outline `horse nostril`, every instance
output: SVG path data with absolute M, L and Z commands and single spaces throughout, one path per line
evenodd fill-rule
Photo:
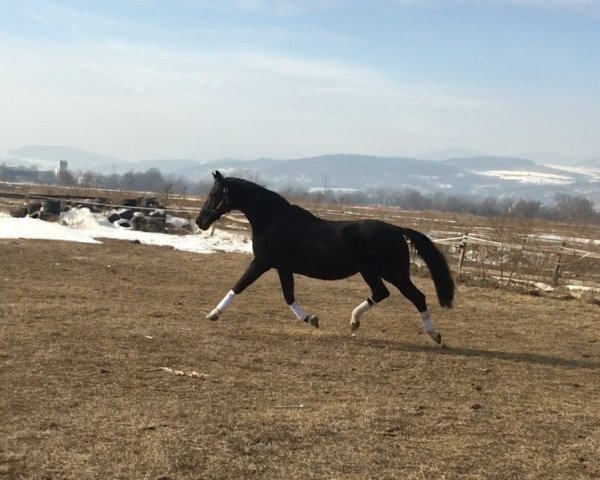
M 204 218 L 201 214 L 196 220 L 196 224 L 201 230 L 205 230 L 208 228 L 206 218 Z

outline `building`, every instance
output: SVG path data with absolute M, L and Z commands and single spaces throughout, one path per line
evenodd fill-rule
M 17 167 L 12 167 L 2 164 L 0 167 L 0 180 L 11 182 L 52 183 L 54 178 L 53 171 L 43 171 L 33 168 L 29 168 L 21 166 Z
M 61 175 L 65 174 L 68 170 L 68 162 L 64 160 L 59 160 L 57 165 L 55 168 L 55 178 L 59 178 Z

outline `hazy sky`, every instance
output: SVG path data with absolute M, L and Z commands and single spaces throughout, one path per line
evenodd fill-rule
M 578 158 L 600 157 L 600 0 L 93 0 L 0 0 L 0 151 L 28 144 L 69 145 L 132 160 L 147 158 L 191 158 L 203 160 L 225 157 L 253 158 L 262 156 L 287 158 L 329 153 L 359 153 L 385 155 L 407 155 L 458 146 L 499 154 L 550 151 Z

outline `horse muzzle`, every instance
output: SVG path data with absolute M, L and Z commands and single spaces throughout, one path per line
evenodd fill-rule
M 196 225 L 202 230 L 207 230 L 217 218 L 213 214 L 213 212 L 207 211 L 201 211 L 199 215 L 196 220 Z

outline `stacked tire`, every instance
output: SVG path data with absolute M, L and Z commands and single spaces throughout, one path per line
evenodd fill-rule
M 123 208 L 123 209 L 117 211 L 108 216 L 108 220 L 112 223 L 124 228 L 132 228 L 132 220 L 135 214 L 140 212 L 134 212 L 134 210 L 130 209 Z
M 53 221 L 57 219 L 61 212 L 61 201 L 53 199 L 46 199 L 41 201 L 40 219 L 49 221 Z

